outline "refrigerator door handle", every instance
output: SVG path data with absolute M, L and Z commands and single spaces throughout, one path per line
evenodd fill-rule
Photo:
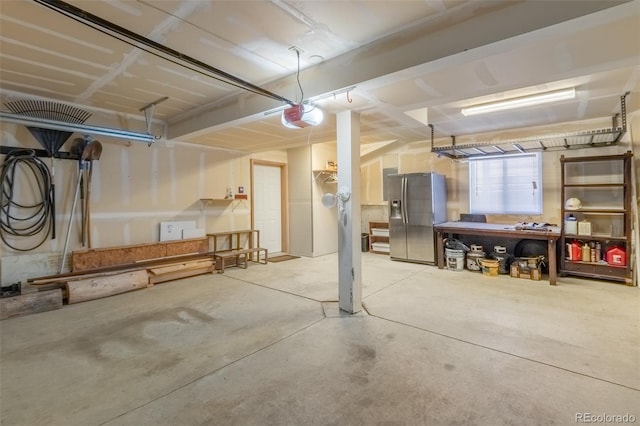
M 407 202 L 407 178 L 403 175 L 402 182 L 402 201 L 401 205 L 402 211 L 402 216 L 403 224 L 407 224 L 408 223 Z

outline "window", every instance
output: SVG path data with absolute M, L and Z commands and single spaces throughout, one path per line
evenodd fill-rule
M 483 158 L 469 160 L 470 213 L 477 214 L 542 214 L 542 187 L 541 183 L 542 169 L 540 152 L 531 154 L 513 155 L 496 158 Z

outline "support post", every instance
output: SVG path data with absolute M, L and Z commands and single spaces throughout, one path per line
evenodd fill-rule
M 359 115 L 351 111 L 344 111 L 337 114 L 337 150 L 338 172 L 338 192 L 345 191 L 351 192 L 348 201 L 338 202 L 338 235 L 339 265 L 338 269 L 339 299 L 339 309 L 352 314 L 359 312 L 362 308 L 361 256 L 360 247 L 361 208 L 360 201 L 360 124 Z

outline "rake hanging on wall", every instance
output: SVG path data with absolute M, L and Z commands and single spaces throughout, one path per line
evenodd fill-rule
M 83 124 L 92 114 L 75 106 L 45 100 L 29 99 L 4 102 L 6 107 L 15 114 L 20 114 L 24 116 L 41 119 L 53 120 L 75 124 Z M 56 239 L 55 224 L 55 174 L 54 155 L 58 153 L 60 149 L 74 132 L 41 128 L 32 126 L 26 126 L 37 141 L 44 147 L 51 159 L 51 182 L 50 193 L 51 201 L 52 239 Z
M 6 102 L 5 105 L 11 112 L 25 116 L 36 118 L 66 122 L 74 124 L 83 124 L 92 114 L 74 106 L 43 100 L 28 99 L 26 100 L 18 100 Z M 40 128 L 31 126 L 27 126 L 28 129 L 39 143 L 42 145 L 50 156 L 54 156 L 73 133 L 73 132 Z

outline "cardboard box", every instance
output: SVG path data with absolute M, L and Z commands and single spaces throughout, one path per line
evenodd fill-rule
M 541 280 L 542 273 L 541 270 L 541 264 L 543 259 L 542 255 L 538 257 L 527 258 L 525 257 L 515 258 L 512 262 L 510 268 L 510 274 L 512 277 L 519 278 L 535 280 Z

